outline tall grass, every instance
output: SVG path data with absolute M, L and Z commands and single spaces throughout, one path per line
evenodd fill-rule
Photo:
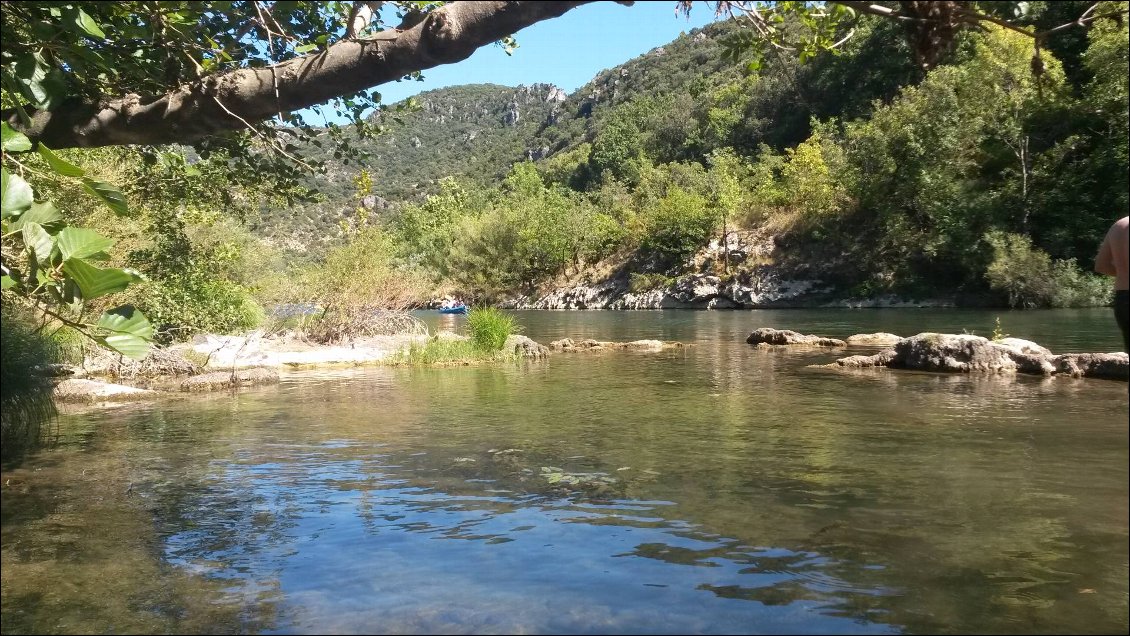
M 468 340 L 431 339 L 423 344 L 413 344 L 402 357 L 400 361 L 410 365 L 426 365 L 470 363 L 482 359 L 482 353 Z
M 56 414 L 52 396 L 52 384 L 32 369 L 37 365 L 56 362 L 60 359 L 59 348 L 48 336 L 34 328 L 32 322 L 11 307 L 0 307 L 0 460 L 6 462 L 22 455 L 40 441 L 43 425 Z
M 476 348 L 484 352 L 493 352 L 501 350 L 509 336 L 518 332 L 520 328 L 512 316 L 492 307 L 481 307 L 472 309 L 468 314 L 467 319 L 470 341 Z
M 469 364 L 478 362 L 501 361 L 519 358 L 515 352 L 504 350 L 505 342 L 510 335 L 517 333 L 520 329 L 513 317 L 495 308 L 474 308 L 468 314 L 468 337 L 464 339 L 433 337 L 422 344 L 415 344 L 395 359 L 395 363 L 413 365 Z

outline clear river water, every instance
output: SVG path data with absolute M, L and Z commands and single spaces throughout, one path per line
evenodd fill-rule
M 527 335 L 543 343 L 560 337 L 679 340 L 694 346 L 660 353 L 555 354 L 543 362 L 450 368 L 373 368 L 291 373 L 275 386 L 63 414 L 53 429 L 56 441 L 1 475 L 3 633 L 883 633 L 1126 633 L 1128 629 L 1128 388 L 1123 382 L 1056 378 L 950 375 L 888 370 L 840 371 L 812 368 L 843 353 L 755 350 L 743 342 L 751 329 L 767 326 L 837 337 L 880 330 L 908 336 L 924 331 L 992 333 L 998 315 L 1004 331 L 1061 352 L 1120 350 L 1120 340 L 1109 309 L 1017 312 L 918 309 L 709 312 L 515 312 Z M 435 327 L 461 329 L 463 317 L 420 314 Z

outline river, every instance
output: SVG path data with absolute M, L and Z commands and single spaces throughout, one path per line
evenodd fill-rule
M 1061 352 L 1121 349 L 1109 309 L 1017 312 L 946 310 L 793 310 L 730 312 L 515 312 L 527 335 L 543 343 L 559 337 L 682 340 L 693 347 L 657 353 L 555 354 L 546 361 L 491 367 L 363 369 L 289 374 L 276 386 L 62 415 L 54 431 L 58 441 L 2 474 L 2 632 L 7 633 L 1125 633 L 1128 629 L 1128 396 L 1126 383 L 1058 378 L 949 375 L 887 370 L 844 372 L 809 367 L 837 357 L 825 351 L 760 351 L 743 344 L 748 331 L 765 325 L 836 337 L 875 331 L 992 334 L 998 317 L 1003 331 Z M 460 328 L 464 317 L 424 315 L 433 327 Z

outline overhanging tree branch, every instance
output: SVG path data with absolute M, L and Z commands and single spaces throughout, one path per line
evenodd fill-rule
M 467 59 L 476 49 L 543 20 L 557 17 L 587 1 L 555 2 L 456 2 L 431 12 L 422 22 L 397 33 L 395 38 L 379 37 L 339 41 L 318 53 L 286 61 L 264 68 L 249 68 L 204 77 L 161 96 L 148 97 L 132 94 L 93 103 L 73 98 L 51 111 L 38 111 L 26 106 L 31 125 L 24 124 L 15 108 L 2 111 L 3 120 L 32 139 L 53 148 L 94 147 L 111 145 L 185 143 L 269 119 L 281 111 L 299 110 L 401 78 L 410 73 Z

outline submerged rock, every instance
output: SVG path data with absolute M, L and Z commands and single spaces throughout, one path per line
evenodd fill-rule
M 827 365 L 819 365 L 817 366 L 834 367 L 859 368 L 882 367 L 888 366 L 895 355 L 894 350 L 888 350 L 877 354 L 868 356 L 862 355 L 856 355 L 839 359 L 832 363 Z
M 685 347 L 685 343 L 675 342 L 667 342 L 651 339 L 639 340 L 627 342 L 601 341 L 593 339 L 587 339 L 575 341 L 569 337 L 549 343 L 549 350 L 570 353 L 590 351 L 619 350 L 652 351 L 661 351 L 665 349 Z
M 780 330 L 769 328 L 758 328 L 747 337 L 746 343 L 754 345 L 791 346 L 796 345 L 824 347 L 843 347 L 847 345 L 846 341 L 818 336 L 801 334 L 790 330 Z

